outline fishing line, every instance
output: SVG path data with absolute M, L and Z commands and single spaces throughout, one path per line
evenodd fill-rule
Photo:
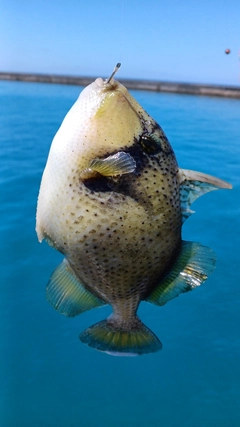
M 121 0 L 121 4 L 120 21 L 119 39 L 119 63 L 122 63 L 122 54 L 123 46 L 124 42 L 123 37 L 125 31 L 123 23 L 124 22 L 125 4 L 125 0 Z

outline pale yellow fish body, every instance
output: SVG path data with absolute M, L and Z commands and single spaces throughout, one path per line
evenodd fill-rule
M 162 151 L 151 158 L 147 153 L 142 154 L 145 162 L 136 173 L 118 178 L 121 182 L 132 180 L 130 192 L 135 192 L 135 198 L 115 191 L 94 192 L 87 188 L 81 178 L 92 160 L 97 157 L 102 158 L 119 151 L 127 152 L 148 128 L 150 135 L 156 128 L 156 123 L 137 103 L 123 86 L 118 83 L 114 83 L 105 89 L 104 82 L 99 79 L 85 89 L 66 117 L 59 131 L 54 138 L 42 181 L 38 204 L 37 229 L 39 240 L 48 236 L 56 248 L 65 254 L 81 281 L 97 294 L 112 303 L 112 295 L 124 297 L 124 306 L 126 306 L 126 297 L 135 293 L 135 298 L 140 302 L 142 295 L 153 286 L 153 280 L 157 278 L 175 251 L 181 235 L 181 216 L 178 189 L 178 169 L 173 152 L 169 162 L 159 166 L 158 159 L 167 157 Z M 172 204 L 164 196 L 170 192 L 176 207 L 172 210 Z M 111 286 L 110 294 L 104 289 Z M 166 175 L 165 168 L 168 166 L 170 170 Z M 168 183 L 170 172 L 172 176 Z
M 54 307 L 70 317 L 92 307 L 90 302 L 86 308 L 82 307 L 80 287 L 99 298 L 99 303 L 109 303 L 113 308 L 113 314 L 104 324 L 97 337 L 82 337 L 83 341 L 96 348 L 114 353 L 140 354 L 157 350 L 162 346 L 155 335 L 145 328 L 140 339 L 137 334 L 143 326 L 136 314 L 139 303 L 149 297 L 176 262 L 182 249 L 181 232 L 184 203 L 187 207 L 198 196 L 215 188 L 231 188 L 227 183 L 200 173 L 179 170 L 173 151 L 161 128 L 143 109 L 124 87 L 113 79 L 108 83 L 99 78 L 82 91 L 78 99 L 66 116 L 52 143 L 41 184 L 38 203 L 36 228 L 39 240 L 45 239 L 66 257 L 67 261 L 63 275 L 58 272 L 49 283 L 48 298 Z M 111 344 L 103 335 L 109 326 L 114 342 L 117 334 L 123 332 L 119 345 Z M 195 195 L 196 181 L 202 182 L 205 189 L 200 194 Z M 212 268 L 208 267 L 206 275 L 201 269 L 202 281 L 206 279 Z M 188 283 L 188 289 L 177 289 L 176 294 L 194 287 Z M 163 302 L 151 301 L 161 304 L 177 295 L 170 295 Z M 131 330 L 136 332 L 132 342 Z M 70 277 L 65 286 L 66 274 Z M 99 336 L 105 342 L 98 343 Z M 149 349 L 145 343 L 150 339 Z M 139 349 L 138 340 L 142 341 Z

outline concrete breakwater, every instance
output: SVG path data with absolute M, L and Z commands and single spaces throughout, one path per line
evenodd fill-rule
M 223 97 L 236 98 L 240 99 L 240 86 L 209 85 L 185 83 L 180 83 L 135 79 L 120 79 L 117 80 L 129 89 L 162 92 L 176 93 Z M 69 76 L 45 74 L 44 74 L 0 72 L 0 80 L 20 81 L 45 83 L 73 85 L 86 86 L 95 80 L 96 77 L 85 77 Z

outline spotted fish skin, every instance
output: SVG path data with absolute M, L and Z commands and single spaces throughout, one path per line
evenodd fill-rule
M 45 239 L 56 249 L 65 255 L 71 272 L 83 287 L 101 301 L 112 306 L 113 313 L 106 323 L 113 331 L 129 331 L 140 330 L 142 325 L 136 314 L 140 302 L 146 299 L 171 269 L 181 250 L 182 207 L 180 190 L 183 176 L 180 172 L 172 147 L 160 126 L 143 109 L 122 85 L 114 80 L 106 82 L 99 78 L 85 89 L 65 118 L 53 141 L 42 179 L 38 201 L 36 228 L 39 240 Z M 53 306 L 58 307 L 56 285 L 54 281 L 54 290 L 49 291 L 49 299 Z M 130 173 L 119 173 L 118 162 L 118 152 Z M 130 343 L 126 353 L 131 353 L 132 349 Z M 130 340 L 129 335 L 125 335 L 126 342 Z M 99 348 L 95 345 L 98 349 L 106 351 L 105 346 Z M 145 350 L 136 350 L 139 355 Z M 128 166 L 127 161 L 131 162 L 132 167 Z M 142 340 L 146 336 L 144 331 Z

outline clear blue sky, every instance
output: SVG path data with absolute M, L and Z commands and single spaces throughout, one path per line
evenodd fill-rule
M 156 79 L 170 81 L 240 85 L 240 0 L 118 0 L 0 0 L 0 71 L 49 73 L 73 75 L 108 76 L 116 63 L 121 61 L 122 65 L 117 77 Z M 227 47 L 231 49 L 230 56 L 223 53 Z

